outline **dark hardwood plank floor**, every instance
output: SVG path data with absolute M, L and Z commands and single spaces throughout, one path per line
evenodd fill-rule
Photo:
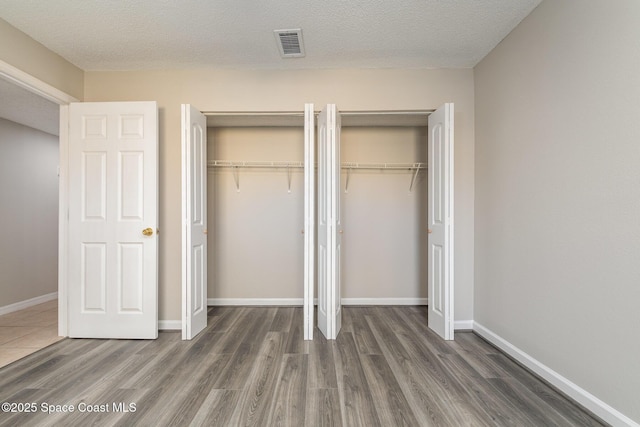
M 473 333 L 456 333 L 456 341 L 444 342 L 427 328 L 427 307 L 344 307 L 343 326 L 337 340 L 328 342 L 316 328 L 313 342 L 302 340 L 302 307 L 215 307 L 210 309 L 207 329 L 192 341 L 181 341 L 178 332 L 161 332 L 155 341 L 66 339 L 0 369 L 0 402 L 35 403 L 35 412 L 0 412 L 0 426 L 133 426 L 366 426 L 598 426 L 602 424 L 587 413 Z M 64 412 L 63 408 L 44 405 L 73 405 L 75 412 Z

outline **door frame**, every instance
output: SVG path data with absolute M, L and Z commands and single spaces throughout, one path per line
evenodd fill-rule
M 313 338 L 313 316 L 315 281 L 315 266 L 313 261 L 306 260 L 308 253 L 312 259 L 315 252 L 315 190 L 314 186 L 316 181 L 313 175 L 313 162 L 315 158 L 315 118 L 317 114 L 312 103 L 305 103 L 303 110 L 287 111 L 213 111 L 197 109 L 207 120 L 207 128 L 240 126 L 244 123 L 250 122 L 265 123 L 276 123 L 277 126 L 301 128 L 303 132 L 304 171 L 303 182 L 304 199 L 303 204 L 304 227 L 302 232 L 304 236 L 303 249 L 305 253 L 305 265 L 303 269 L 303 288 L 302 309 L 307 314 L 303 316 L 303 328 L 305 341 Z M 306 121 L 309 114 L 314 126 L 308 130 Z M 185 308 L 185 292 L 183 283 L 181 307 Z M 185 212 L 187 199 L 183 195 L 181 202 L 183 212 Z M 185 316 L 181 317 L 181 330 L 185 330 Z M 185 163 L 181 162 L 181 174 L 185 174 Z M 207 166 L 207 159 L 204 159 L 205 169 Z M 185 277 L 187 272 L 183 271 L 181 276 Z M 308 151 L 310 143 L 312 150 Z M 209 294 L 207 298 L 213 298 Z
M 450 340 L 454 340 L 455 323 L 454 310 L 455 296 L 454 275 L 455 265 L 454 242 L 454 219 L 455 213 L 453 208 L 455 196 L 455 185 L 454 166 L 455 160 L 453 148 L 455 146 L 454 135 L 454 102 L 448 102 L 435 109 L 417 110 L 397 110 L 375 111 L 337 111 L 343 119 L 356 116 L 358 123 L 380 123 L 382 117 L 394 117 L 394 119 L 400 118 L 400 123 L 411 126 L 426 126 L 428 129 L 429 118 L 432 114 L 441 109 L 447 109 L 451 127 L 449 129 L 451 141 L 450 147 L 451 151 L 449 170 L 450 190 L 449 211 L 451 216 L 448 220 L 448 230 L 449 244 L 448 253 L 449 257 L 448 270 L 449 283 L 448 296 L 448 325 L 451 327 L 449 333 L 445 339 Z M 427 195 L 427 212 L 432 208 L 429 202 L 429 195 Z M 431 251 L 427 244 L 427 260 L 429 259 Z M 385 125 L 394 126 L 386 120 L 382 120 Z M 428 299 L 429 309 L 434 302 Z M 425 142 L 428 150 L 429 136 Z M 427 291 L 429 294 L 429 285 L 427 280 Z
M 316 241 L 315 237 L 316 227 L 315 221 L 316 209 L 316 193 L 315 189 L 316 181 L 314 165 L 316 161 L 316 119 L 313 103 L 306 103 L 304 117 L 304 230 L 304 269 L 303 310 L 303 340 L 313 340 L 314 322 L 314 298 L 316 271 L 315 265 L 316 253 Z
M 33 76 L 5 62 L 0 59 L 0 78 L 10 82 L 32 93 L 56 104 L 60 105 L 59 148 L 59 193 L 58 202 L 59 206 L 58 213 L 59 217 L 58 226 L 58 336 L 68 336 L 67 311 L 67 255 L 68 241 L 67 237 L 68 227 L 68 132 L 68 105 L 72 102 L 80 102 L 76 98 Z
M 406 126 L 428 126 L 428 116 L 437 110 L 437 107 L 432 109 L 402 110 L 339 110 L 338 112 L 344 120 L 351 122 L 348 126 L 354 123 L 379 123 L 382 118 L 384 123 L 388 123 L 385 118 L 390 117 L 395 123 L 398 120 Z M 279 123 L 290 123 L 291 117 L 302 117 L 304 112 L 298 111 L 209 111 L 205 110 L 201 111 L 207 118 L 218 117 L 222 120 L 229 119 L 233 123 L 251 117 L 259 118 L 263 122 L 266 120 L 275 120 Z M 318 289 L 315 285 L 311 289 L 305 286 L 304 291 L 312 293 Z M 451 261 L 452 269 L 455 269 L 455 255 L 452 253 Z M 312 330 L 310 331 L 305 328 L 304 331 L 306 336 L 312 338 Z M 451 304 L 453 305 L 455 297 L 452 285 L 451 290 Z M 314 117 L 318 117 L 319 111 L 314 111 Z M 455 320 L 452 315 L 451 324 L 455 324 Z M 315 120 L 315 125 L 317 128 L 317 120 Z M 317 228 L 317 221 L 315 221 L 315 225 Z M 304 297 L 303 299 L 303 310 L 304 308 Z M 318 304 L 315 301 L 314 306 Z M 451 161 L 455 161 L 454 157 Z M 304 326 L 308 326 L 306 322 Z

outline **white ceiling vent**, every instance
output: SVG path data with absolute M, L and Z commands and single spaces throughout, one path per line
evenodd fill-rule
M 285 30 L 275 30 L 274 33 L 281 56 L 284 58 L 305 57 L 305 54 L 301 29 L 289 29 Z

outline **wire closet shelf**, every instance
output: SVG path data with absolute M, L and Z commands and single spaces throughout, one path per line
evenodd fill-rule
M 209 160 L 207 163 L 208 168 L 229 168 L 233 169 L 235 182 L 237 191 L 240 191 L 238 170 L 242 168 L 277 169 L 286 169 L 288 178 L 288 192 L 291 192 L 291 169 L 304 169 L 304 162 L 298 161 L 240 161 L 218 160 Z M 409 190 L 411 193 L 419 171 L 427 169 L 427 164 L 423 162 L 401 163 L 389 163 L 385 162 L 375 163 L 353 162 L 342 162 L 341 169 L 347 171 L 347 175 L 345 187 L 345 192 L 348 192 L 350 174 L 352 170 L 384 170 L 407 171 L 413 172 Z M 317 163 L 313 166 L 317 167 Z

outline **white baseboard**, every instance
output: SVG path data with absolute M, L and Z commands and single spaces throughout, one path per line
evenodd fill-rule
M 473 330 L 474 326 L 474 321 L 472 320 L 461 320 L 459 321 L 454 321 L 454 330 L 469 330 L 467 331 Z
M 236 305 L 239 306 L 303 306 L 303 298 L 209 298 L 207 302 L 209 306 L 223 306 L 227 305 L 232 306 Z M 341 303 L 346 306 L 351 305 L 428 305 L 428 298 L 342 298 Z M 317 300 L 313 302 L 317 304 Z
M 158 323 L 158 329 L 161 330 L 181 330 L 182 328 L 182 321 L 180 320 L 159 320 Z
M 382 306 L 395 305 L 428 305 L 428 298 L 341 298 L 341 304 L 346 306 L 353 305 L 378 305 Z
M 6 306 L 0 307 L 0 315 L 6 314 L 21 310 L 26 308 L 53 300 L 58 299 L 58 292 L 52 293 L 40 296 L 8 305 Z
M 640 425 L 604 402 L 561 375 L 485 327 L 475 321 L 473 327 L 473 331 L 488 341 L 513 358 L 527 368 L 542 378 L 609 424 L 616 426 L 621 426 L 640 427 Z
M 207 301 L 208 306 L 303 306 L 303 298 L 209 298 Z

